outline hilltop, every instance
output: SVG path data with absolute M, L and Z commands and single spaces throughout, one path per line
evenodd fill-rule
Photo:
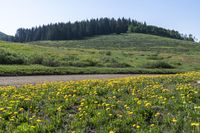
M 200 45 L 197 43 L 189 41 L 178 40 L 151 35 L 131 33 L 117 35 L 117 34 L 91 37 L 83 40 L 55 41 L 39 41 L 27 43 L 20 43 L 0 42 L 0 63 L 5 65 L 0 65 L 0 75 L 24 75 L 47 74 L 65 74 L 96 73 L 174 73 L 186 71 L 196 70 L 200 69 L 199 65 L 200 63 Z
M 179 33 L 179 32 L 172 29 L 168 29 L 156 26 L 150 25 L 149 25 L 145 22 L 141 22 L 134 20 L 123 18 L 113 19 L 115 18 L 99 18 L 95 19 L 86 20 L 71 22 L 63 23 L 59 23 L 44 25 L 37 27 L 28 28 L 28 29 L 23 28 L 19 28 L 16 33 L 15 37 L 15 41 L 20 42 L 29 42 L 33 41 L 50 40 L 71 40 L 84 39 L 87 37 L 92 37 L 97 35 L 101 35 L 120 34 L 129 32 L 132 33 L 141 33 L 154 35 L 171 38 L 175 39 L 184 40 L 194 41 L 195 38 L 190 34 L 190 36 Z

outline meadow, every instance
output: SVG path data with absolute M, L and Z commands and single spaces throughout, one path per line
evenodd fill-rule
M 17 88 L 13 86 L 0 87 L 0 132 L 30 133 L 51 132 L 69 132 L 73 133 L 86 132 L 118 133 L 133 132 L 143 133 L 144 132 L 156 133 L 165 132 L 175 133 L 179 132 L 196 133 L 200 132 L 200 84 L 196 82 L 200 79 L 200 72 L 189 72 L 185 73 L 172 75 L 144 76 L 123 78 L 119 79 L 99 80 L 90 80 L 63 82 L 52 82 L 34 85 L 28 84 Z
M 126 33 L 127 34 L 96 36 L 80 40 L 60 41 L 41 41 L 26 43 L 20 43 L 0 42 L 0 75 L 32 75 L 55 74 L 78 74 L 85 73 L 83 74 L 98 73 L 176 73 L 195 70 L 200 70 L 200 47 L 199 43 L 178 40 L 155 36 L 151 35 Z

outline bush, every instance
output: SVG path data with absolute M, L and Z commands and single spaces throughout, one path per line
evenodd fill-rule
M 48 57 L 50 58 L 44 58 L 42 62 L 42 65 L 53 67 L 55 67 L 60 66 L 60 62 L 56 59 L 52 57 Z
M 152 54 L 154 55 L 149 55 L 147 58 L 147 59 L 152 60 L 160 60 L 164 59 L 164 58 L 157 55 L 158 54 Z
M 43 64 L 44 57 L 40 55 L 34 55 L 30 57 L 30 64 Z
M 0 64 L 26 64 L 27 60 L 24 56 L 16 54 L 17 53 L 7 51 L 2 49 L 0 51 Z
M 87 59 L 85 60 L 73 62 L 72 61 L 71 66 L 79 67 L 83 67 L 94 66 L 103 66 L 100 64 L 99 63 L 97 60 Z
M 163 61 L 160 61 L 156 62 L 147 63 L 142 67 L 147 68 L 160 68 L 171 69 L 175 68 L 175 67 L 168 63 Z

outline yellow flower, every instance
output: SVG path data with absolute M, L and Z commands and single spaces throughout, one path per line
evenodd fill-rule
M 140 99 L 138 102 L 137 100 L 137 104 L 140 105 L 142 103 Z
M 160 114 L 158 111 L 155 115 L 155 117 L 159 116 Z
M 151 103 L 147 103 L 146 102 L 145 107 L 147 107 L 151 106 Z
M 114 133 L 114 131 L 112 130 L 110 130 L 109 133 Z
M 178 121 L 174 118 L 173 117 L 172 122 L 176 123 Z
M 200 109 L 200 106 L 194 106 L 194 109 Z
M 200 123 L 194 122 L 190 124 L 192 125 L 190 126 L 200 126 Z
M 128 114 L 131 115 L 134 113 L 130 111 L 129 112 L 128 110 Z
M 35 120 L 39 123 L 43 121 L 39 119 Z
M 132 125 L 132 126 L 139 129 L 141 127 L 139 125 L 135 124 Z
M 14 115 L 18 114 L 18 112 L 14 112 Z
M 3 111 L 4 109 L 5 108 L 0 108 L 0 111 Z
M 110 108 L 106 108 L 107 111 L 111 109 Z
M 135 127 L 139 129 L 141 127 L 138 125 Z
M 57 111 L 61 111 L 62 110 L 62 106 L 61 106 L 57 108 Z
M 31 126 L 31 128 L 35 128 L 35 126 Z
M 149 125 L 152 127 L 153 127 L 156 125 L 154 124 Z
M 20 107 L 19 111 L 23 111 L 25 109 L 21 108 Z

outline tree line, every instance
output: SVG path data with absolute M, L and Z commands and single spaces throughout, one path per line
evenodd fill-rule
M 165 29 L 155 26 L 148 25 L 145 23 L 137 22 L 139 21 L 129 19 L 121 18 L 116 19 L 112 18 L 101 18 L 99 19 L 93 19 L 81 21 L 62 23 L 58 23 L 45 25 L 37 27 L 33 27 L 29 29 L 21 28 L 18 29 L 15 36 L 14 41 L 19 42 L 28 42 L 32 41 L 49 40 L 67 40 L 82 39 L 85 37 L 89 37 L 97 35 L 118 34 L 129 32 L 138 33 L 150 34 L 155 35 L 172 38 L 177 39 L 194 41 L 194 40 L 193 36 L 189 36 L 181 34 L 178 31 Z

